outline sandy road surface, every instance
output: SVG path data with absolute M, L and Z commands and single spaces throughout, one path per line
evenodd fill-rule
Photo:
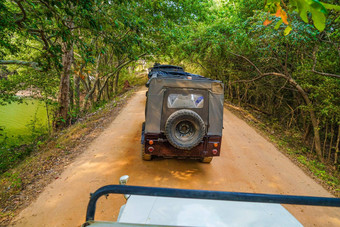
M 306 175 L 271 144 L 263 138 L 244 122 L 225 109 L 224 116 L 224 126 L 221 156 L 214 159 L 211 164 L 204 164 L 196 161 L 186 160 L 161 159 L 148 162 L 142 161 L 140 157 L 140 142 L 141 124 L 144 120 L 145 90 L 140 90 L 132 98 L 128 104 L 106 130 L 69 166 L 65 170 L 58 179 L 51 183 L 31 205 L 20 213 L 15 222 L 15 226 L 78 226 L 84 222 L 89 193 L 104 185 L 117 183 L 119 177 L 126 174 L 130 175 L 129 185 L 154 186 L 196 189 L 267 193 L 291 194 L 317 196 L 332 196 Z M 340 226 L 340 208 L 328 208 L 297 206 L 284 206 L 303 224 L 307 226 Z M 119 208 L 124 201 L 122 195 L 114 195 L 99 200 L 97 207 L 96 220 L 116 220 Z

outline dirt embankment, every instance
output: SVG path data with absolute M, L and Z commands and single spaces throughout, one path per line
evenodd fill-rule
M 140 160 L 140 141 L 141 125 L 144 120 L 145 90 L 139 90 L 131 99 L 128 104 L 112 122 L 96 139 L 91 142 L 85 151 L 74 160 L 55 181 L 48 185 L 34 202 L 17 216 L 13 225 L 18 226 L 78 226 L 84 222 L 89 193 L 104 185 L 117 183 L 119 177 L 126 174 L 131 176 L 129 185 L 157 186 L 179 188 L 265 193 L 305 195 L 314 196 L 332 196 L 326 190 L 307 175 L 252 128 L 229 111 L 225 109 L 224 118 L 224 126 L 221 156 L 214 159 L 210 165 L 191 160 L 159 159 L 148 162 Z M 298 206 L 284 206 L 305 226 L 340 226 L 340 208 L 333 208 Z M 101 220 L 116 220 L 120 206 L 125 202 L 121 194 L 98 200 L 96 219 Z

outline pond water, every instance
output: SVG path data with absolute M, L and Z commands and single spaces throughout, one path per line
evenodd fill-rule
M 46 108 L 44 102 L 36 99 L 25 98 L 23 103 L 14 102 L 10 104 L 4 106 L 0 106 L 0 127 L 4 127 L 4 131 L 0 131 L 0 134 L 5 134 L 8 138 L 8 140 L 16 140 L 15 138 L 18 136 L 22 136 L 23 143 L 32 133 L 33 122 L 35 122 L 35 128 L 44 128 L 44 130 L 48 130 L 48 121 Z M 5 136 L 0 136 L 0 140 L 1 142 Z

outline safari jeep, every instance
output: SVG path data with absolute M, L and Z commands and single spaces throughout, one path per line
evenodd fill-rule
M 210 163 L 213 157 L 220 155 L 221 142 L 223 123 L 223 113 L 224 87 L 222 82 L 186 72 L 181 67 L 168 65 L 161 65 L 157 64 L 151 69 L 149 76 L 145 115 L 145 121 L 142 127 L 142 158 L 145 160 L 150 160 L 155 156 L 199 159 L 203 162 Z

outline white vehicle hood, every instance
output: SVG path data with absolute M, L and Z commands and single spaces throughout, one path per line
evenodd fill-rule
M 119 223 L 125 223 L 157 225 L 180 226 L 209 226 L 213 227 L 224 226 L 303 226 L 284 208 L 278 204 L 227 201 L 209 200 L 195 199 L 173 198 L 145 196 L 132 195 L 128 200 L 126 205 L 122 207 L 118 220 Z

